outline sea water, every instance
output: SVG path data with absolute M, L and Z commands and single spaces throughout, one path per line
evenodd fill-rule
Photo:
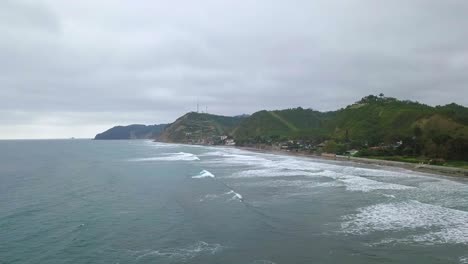
M 298 157 L 255 153 L 232 148 L 192 146 L 139 141 L 45 140 L 26 140 L 22 141 L 0 141 L 0 263 L 229 263 L 242 264 L 297 263 L 468 263 L 468 182 L 463 179 L 416 173 L 408 170 Z

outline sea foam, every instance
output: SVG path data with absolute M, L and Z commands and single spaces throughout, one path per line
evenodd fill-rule
M 177 153 L 169 153 L 163 154 L 163 156 L 152 157 L 144 158 L 131 159 L 130 161 L 138 162 L 153 161 L 195 161 L 200 160 L 197 156 L 191 153 L 179 152 Z
M 200 199 L 200 202 L 217 199 L 222 199 L 226 200 L 228 196 L 229 197 L 231 197 L 226 201 L 230 201 L 237 200 L 242 202 L 243 200 L 243 199 L 242 195 L 232 190 L 229 191 L 221 194 L 208 194 L 204 196 L 204 197 Z
M 233 195 L 231 199 L 229 200 L 237 200 L 242 201 L 243 199 L 242 195 L 238 193 L 233 190 L 231 190 L 228 192 L 224 194 L 229 195 Z
M 364 235 L 381 231 L 400 231 L 409 230 L 416 231 L 425 230 L 423 234 L 413 235 L 403 239 L 387 240 L 385 241 L 412 242 L 434 244 L 443 243 L 468 244 L 468 212 L 419 202 L 412 200 L 406 202 L 378 204 L 359 209 L 357 214 L 344 217 L 345 221 L 342 225 L 343 232 L 360 235 Z
M 206 170 L 202 170 L 198 175 L 192 176 L 193 179 L 208 178 L 215 178 L 215 176 L 210 172 Z

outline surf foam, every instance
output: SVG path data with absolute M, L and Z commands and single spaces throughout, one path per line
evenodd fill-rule
M 241 195 L 233 190 L 231 190 L 228 192 L 224 194 L 229 195 L 233 195 L 231 199 L 229 200 L 237 200 L 242 201 L 243 199 L 242 195 Z
M 443 207 L 414 201 L 379 204 L 359 209 L 357 214 L 344 217 L 345 221 L 342 225 L 343 232 L 360 235 L 364 235 L 380 231 L 399 231 L 410 230 L 414 231 L 425 230 L 423 234 L 410 236 L 400 241 L 414 242 L 435 244 L 440 243 L 468 244 L 468 212 Z
M 194 176 L 192 176 L 193 179 L 208 178 L 215 178 L 215 176 L 210 172 L 206 170 L 202 170 L 198 175 Z
M 179 152 L 177 153 L 167 153 L 162 155 L 164 156 L 153 157 L 143 158 L 131 159 L 130 161 L 138 162 L 153 161 L 193 161 L 200 160 L 197 156 L 191 153 Z

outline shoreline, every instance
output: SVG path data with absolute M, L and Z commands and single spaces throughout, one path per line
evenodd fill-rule
M 371 165 L 391 167 L 409 170 L 416 172 L 434 175 L 444 176 L 468 179 L 468 169 L 453 167 L 448 167 L 432 165 L 395 161 L 375 159 L 363 158 L 348 156 L 337 155 L 334 157 L 322 156 L 301 152 L 295 152 L 266 148 L 265 148 L 234 146 L 218 145 L 199 145 L 202 146 L 225 147 L 261 153 L 279 155 L 293 156 L 321 160 L 350 162 L 363 165 Z M 195 145 L 191 144 L 159 141 L 153 140 L 153 142 L 172 143 L 186 145 Z
M 258 148 L 252 147 L 241 147 L 235 146 L 234 148 L 255 152 L 268 154 L 283 155 L 301 157 L 323 160 L 334 161 L 341 161 L 352 162 L 358 164 L 376 165 L 381 166 L 400 168 L 422 173 L 425 173 L 439 175 L 462 178 L 468 178 L 468 170 L 460 168 L 452 167 L 447 167 L 432 165 L 422 164 L 418 164 L 396 161 L 374 159 L 364 158 L 352 157 L 337 155 L 334 157 L 321 156 L 302 152 L 294 152 L 278 150 Z

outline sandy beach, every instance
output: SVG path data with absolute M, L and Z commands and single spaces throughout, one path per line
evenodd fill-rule
M 403 162 L 384 160 L 373 159 L 348 156 L 337 155 L 334 157 L 322 156 L 301 152 L 286 151 L 270 149 L 250 147 L 235 147 L 237 148 L 250 151 L 257 152 L 281 155 L 285 155 L 305 157 L 316 159 L 329 160 L 343 161 L 354 162 L 360 164 L 366 164 L 384 166 L 401 168 L 423 173 L 436 174 L 440 174 L 445 176 L 462 177 L 468 177 L 468 170 L 460 168 L 439 166 L 423 164 L 419 164 Z

